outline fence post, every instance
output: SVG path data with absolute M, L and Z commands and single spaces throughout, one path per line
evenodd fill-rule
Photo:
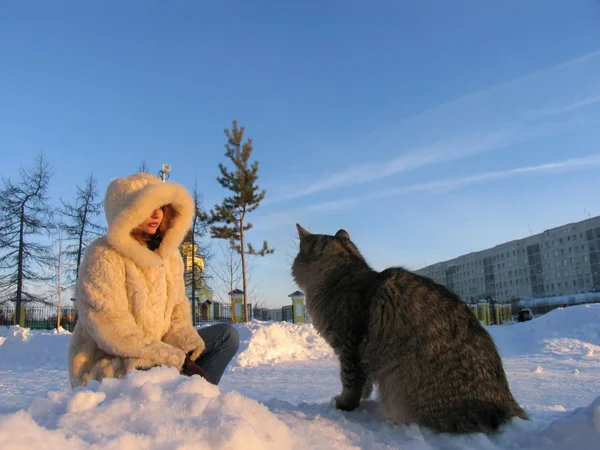
M 304 294 L 300 291 L 296 291 L 291 294 L 287 296 L 292 298 L 293 316 L 292 314 L 293 319 L 293 323 L 305 323 L 305 315 Z
M 491 322 L 489 303 L 485 300 L 481 300 L 478 302 L 479 316 L 479 320 L 484 322 L 486 326 L 491 324 Z
M 478 305 L 474 303 L 471 303 L 469 306 L 470 309 L 476 318 L 479 320 Z
M 20 306 L 20 313 L 19 324 L 17 324 L 17 318 L 16 320 L 17 314 L 17 308 L 14 309 L 14 316 L 13 323 L 14 325 L 18 325 L 23 328 L 25 328 L 25 318 L 26 310 L 24 306 Z
M 243 307 L 243 291 L 239 290 L 240 289 L 236 289 L 229 293 L 232 298 L 231 310 L 231 315 L 233 323 L 238 323 L 243 321 L 244 315 L 242 311 Z

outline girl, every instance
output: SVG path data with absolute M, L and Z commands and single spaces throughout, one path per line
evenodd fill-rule
M 184 374 L 199 374 L 217 385 L 227 365 L 238 350 L 238 333 L 230 324 L 218 324 L 197 331 L 192 325 L 189 301 L 185 294 L 183 261 L 178 248 L 191 225 L 195 211 L 193 199 L 184 187 L 175 183 L 164 183 L 151 174 L 141 172 L 130 176 L 111 181 L 107 189 L 104 206 L 108 227 L 106 235 L 97 239 L 87 247 L 79 272 L 75 293 L 78 310 L 78 321 L 70 341 L 68 353 L 70 382 L 72 387 L 85 386 L 89 380 L 100 380 L 104 378 L 121 378 L 134 369 L 146 369 L 162 365 L 174 367 Z

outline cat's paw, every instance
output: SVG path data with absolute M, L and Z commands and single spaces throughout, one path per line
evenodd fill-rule
M 350 402 L 342 397 L 340 394 L 332 399 L 332 403 L 335 408 L 341 410 L 348 411 L 352 411 L 358 407 L 359 406 L 359 402 Z

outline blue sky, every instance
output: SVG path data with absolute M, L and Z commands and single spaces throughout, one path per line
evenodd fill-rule
M 600 159 L 600 2 L 596 1 L 397 1 L 333 1 L 115 2 L 34 1 L 4 2 L 0 5 L 0 144 L 3 176 L 16 176 L 19 166 L 28 166 L 42 149 L 55 170 L 50 193 L 55 201 L 70 198 L 91 172 L 98 179 L 102 195 L 109 179 L 136 172 L 142 160 L 156 172 L 164 162 L 173 165 L 172 179 L 192 188 L 195 178 L 209 208 L 228 194 L 217 182 L 218 163 L 224 161 L 224 131 L 237 118 L 255 145 L 254 157 L 260 162 L 259 185 L 267 190 L 267 200 L 250 216 L 255 228 L 248 237 L 258 244 L 266 237 L 277 253 L 256 261 L 253 278 L 265 301 L 275 307 L 289 303 L 287 295 L 297 289 L 288 271 L 295 254 L 296 221 L 312 231 L 332 234 L 344 227 L 376 270 L 397 264 L 412 269 L 600 213 L 597 199 Z

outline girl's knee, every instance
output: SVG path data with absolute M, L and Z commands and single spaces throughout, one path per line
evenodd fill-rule
M 237 350 L 239 346 L 239 334 L 237 330 L 233 325 L 226 323 L 218 323 L 220 324 L 213 325 L 218 332 L 217 334 L 221 336 L 222 340 L 229 343 L 229 345 Z
M 232 347 L 235 347 L 236 351 L 239 347 L 239 334 L 236 328 L 230 324 L 226 324 L 227 328 L 226 330 L 226 334 L 230 342 Z

